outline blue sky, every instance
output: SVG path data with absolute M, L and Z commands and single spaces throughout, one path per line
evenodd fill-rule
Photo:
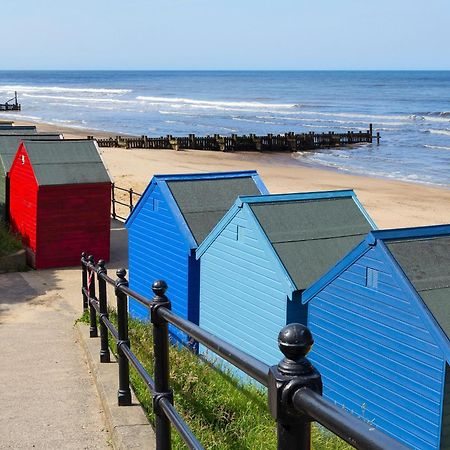
M 88 0 L 67 1 L 45 0 L 1 0 L 2 34 L 0 69 L 284 69 L 450 69 L 450 1 L 446 0 L 307 0 Z

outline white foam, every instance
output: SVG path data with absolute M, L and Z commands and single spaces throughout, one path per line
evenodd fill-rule
M 449 146 L 445 146 L 431 145 L 426 144 L 423 146 L 430 149 L 443 150 L 450 150 L 450 148 Z
M 0 87 L 0 92 L 5 92 L 14 93 L 16 90 L 19 94 L 28 93 L 39 92 L 62 93 L 66 92 L 70 93 L 105 94 L 114 94 L 118 95 L 132 92 L 132 90 L 128 89 L 95 88 L 73 88 L 69 87 L 49 86 L 37 86 L 15 85 L 4 85 Z
M 185 105 L 197 107 L 207 107 L 220 109 L 223 108 L 239 108 L 237 109 L 246 108 L 269 109 L 273 108 L 280 109 L 285 108 L 287 109 L 296 107 L 298 104 L 263 103 L 259 102 L 229 101 L 219 101 L 199 100 L 188 98 L 157 97 L 157 96 L 139 96 L 135 99 L 153 104 L 169 104 L 173 107 L 180 105 Z
M 425 131 L 431 134 L 435 134 L 440 135 L 450 136 L 450 130 L 444 129 L 446 130 L 442 130 L 430 129 Z

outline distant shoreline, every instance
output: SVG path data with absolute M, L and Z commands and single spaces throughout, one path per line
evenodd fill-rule
M 364 177 L 376 179 L 404 183 L 413 185 L 425 186 L 450 191 L 450 185 L 442 185 L 410 180 L 400 180 L 393 177 L 370 175 L 366 175 L 355 172 L 349 171 L 339 167 L 332 167 L 312 161 L 304 159 L 294 153 L 280 153 L 236 152 L 233 154 L 252 154 L 256 158 L 260 157 L 257 155 L 271 156 L 275 161 L 275 157 L 279 163 L 324 171 L 341 175 L 345 175 L 359 177 Z M 101 138 L 106 138 L 117 135 L 128 136 L 124 133 L 120 133 L 113 131 L 108 131 L 77 127 L 73 127 L 44 122 L 25 120 L 15 120 L 16 125 L 35 125 L 40 132 L 48 132 L 53 133 L 56 131 L 63 133 L 66 138 L 73 138 L 78 139 L 90 136 Z M 203 150 L 197 150 L 201 153 L 205 153 Z M 3 117 L 0 112 L 0 119 Z M 342 147 L 342 151 L 347 150 Z M 150 150 L 141 150 L 145 152 Z M 163 150 L 171 152 L 171 150 Z

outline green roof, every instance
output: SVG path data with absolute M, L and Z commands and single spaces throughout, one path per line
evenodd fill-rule
M 386 242 L 385 243 L 389 250 L 396 260 L 409 280 L 420 296 L 448 338 L 450 338 L 450 237 L 446 236 L 441 237 L 423 238 Z
M 359 243 L 363 240 L 372 227 L 365 215 L 351 197 L 342 198 L 326 198 L 250 204 L 250 207 L 298 290 L 304 290 L 330 269 Z
M 6 135 L 2 134 L 0 129 L 0 162 L 3 167 L 3 171 L 6 173 L 9 172 L 12 163 L 15 155 L 18 149 L 19 144 L 23 139 L 40 140 L 54 140 L 61 139 L 61 135 L 57 134 L 50 134 L 22 135 L 12 135 L 8 134 Z
M 97 146 L 93 140 L 50 140 L 46 141 L 30 140 L 25 140 L 24 144 L 35 174 L 39 186 L 52 185 L 95 183 L 112 182 L 99 154 Z
M 260 191 L 251 176 L 247 177 L 188 180 L 181 180 L 167 181 L 168 186 L 177 204 L 197 243 L 199 245 L 230 208 L 238 196 L 243 195 L 260 195 Z
M 37 131 L 35 126 L 19 126 L 1 125 L 0 123 L 0 133 L 2 134 L 17 135 L 32 135 L 37 134 Z

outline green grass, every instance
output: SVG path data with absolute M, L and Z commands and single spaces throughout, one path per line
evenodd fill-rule
M 9 231 L 7 227 L 0 221 L 0 256 L 7 255 L 15 252 L 21 249 L 22 245 L 19 239 L 11 233 Z
M 235 450 L 276 449 L 276 426 L 268 410 L 266 392 L 252 385 L 244 385 L 228 371 L 220 371 L 185 349 L 170 347 L 170 375 L 171 385 L 174 391 L 174 403 L 178 411 L 190 427 L 193 432 L 206 449 Z M 132 349 L 149 373 L 153 374 L 153 350 L 151 324 L 130 320 L 129 333 Z M 344 442 L 319 426 L 313 426 L 313 450 L 344 450 L 352 448 Z M 151 395 L 135 370 L 131 366 L 130 375 L 133 388 L 147 415 L 150 422 L 154 424 Z M 186 448 L 178 434 L 173 430 L 173 446 L 174 450 Z M 115 314 L 111 313 L 111 320 L 115 322 Z M 115 345 L 110 341 L 111 348 L 115 350 Z

